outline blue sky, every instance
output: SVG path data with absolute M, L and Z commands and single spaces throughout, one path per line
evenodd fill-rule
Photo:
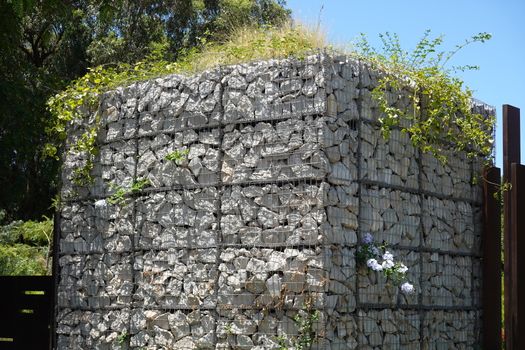
M 420 0 L 287 0 L 288 7 L 292 9 L 294 18 L 311 25 L 316 25 L 320 17 L 321 26 L 326 32 L 329 41 L 336 44 L 347 43 L 358 37 L 359 33 L 365 33 L 373 44 L 378 44 L 378 34 L 387 31 L 398 34 L 404 47 L 411 50 L 427 28 L 435 35 L 444 34 L 444 48 L 451 49 L 473 35 L 482 32 L 490 32 L 493 36 L 491 40 L 483 44 L 475 44 L 467 47 L 454 58 L 452 65 L 480 65 L 480 70 L 463 73 L 459 75 L 475 93 L 475 97 L 495 107 L 497 111 L 496 163 L 500 168 L 502 164 L 502 128 L 501 117 L 503 104 L 511 104 L 521 109 L 521 144 L 522 164 L 525 160 L 525 0 L 442 0 L 436 1 Z

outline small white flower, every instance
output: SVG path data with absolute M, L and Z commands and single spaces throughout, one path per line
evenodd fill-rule
M 397 269 L 397 270 L 399 273 L 403 273 L 403 274 L 407 272 L 408 271 L 408 267 L 402 263 L 400 263 Z
M 371 268 L 373 268 L 371 267 L 378 263 L 376 259 L 370 258 L 372 259 L 368 259 L 367 262 L 367 266 Z
M 383 260 L 388 260 L 392 261 L 394 257 L 393 254 L 388 251 L 385 251 L 384 255 L 383 253 Z
M 377 260 L 372 258 L 367 261 L 367 266 L 373 270 L 376 271 L 382 271 L 383 269 L 383 267 L 377 261 Z
M 395 263 L 394 264 L 393 260 L 384 260 L 382 264 L 382 268 L 384 269 L 388 269 L 394 267 Z
M 414 292 L 414 286 L 408 282 L 406 282 L 402 284 L 400 288 L 401 288 L 402 292 L 406 294 L 410 294 Z
M 101 200 L 97 200 L 94 204 L 95 208 L 100 209 L 105 208 L 107 205 L 107 203 L 105 199 L 99 199 Z

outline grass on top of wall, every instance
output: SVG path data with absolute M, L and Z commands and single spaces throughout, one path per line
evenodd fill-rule
M 328 47 L 326 43 L 324 34 L 318 29 L 312 29 L 302 25 L 294 25 L 287 23 L 280 27 L 242 27 L 233 29 L 228 37 L 221 41 L 204 45 L 201 49 L 190 53 L 177 62 L 179 73 L 192 73 L 202 71 L 216 66 L 237 64 L 257 60 L 292 57 L 301 59 L 306 55 L 320 49 L 324 49 Z
M 221 65 L 229 65 L 258 60 L 293 57 L 301 58 L 320 49 L 328 48 L 323 33 L 318 29 L 311 29 L 305 26 L 291 23 L 286 23 L 278 27 L 264 27 L 246 26 L 232 29 L 229 36 L 213 42 L 202 42 L 198 47 L 182 52 L 177 60 L 173 62 L 164 60 L 162 49 L 158 52 L 135 64 L 120 64 L 113 66 L 101 66 L 90 68 L 87 74 L 71 83 L 65 90 L 51 97 L 47 104 L 53 118 L 47 130 L 54 142 L 47 144 L 42 152 L 47 156 L 58 157 L 58 149 L 66 137 L 66 122 L 82 117 L 82 109 L 85 113 L 86 107 L 96 112 L 101 94 L 121 86 L 125 86 L 135 82 L 147 80 L 171 74 L 191 74 Z M 77 145 L 80 151 L 92 152 L 93 138 L 86 137 L 83 144 Z

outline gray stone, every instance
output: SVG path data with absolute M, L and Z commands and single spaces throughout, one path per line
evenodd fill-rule
M 270 296 L 273 298 L 279 298 L 281 295 L 282 282 L 280 277 L 276 273 L 266 280 L 266 287 Z
M 428 346 L 433 344 L 461 348 L 475 344 L 476 311 L 462 311 L 463 307 L 476 310 L 481 282 L 480 258 L 451 255 L 447 252 L 473 252 L 480 247 L 480 207 L 457 198 L 478 198 L 481 192 L 471 184 L 473 163 L 461 154 L 449 154 L 446 166 L 412 146 L 408 135 L 393 129 L 390 139 L 383 139 L 377 122 L 381 113 L 371 93 L 383 74 L 346 55 L 331 56 L 320 53 L 301 60 L 287 59 L 221 67 L 188 77 L 175 75 L 134 84 L 103 95 L 101 106 L 100 154 L 94 158 L 94 185 L 79 187 L 70 182 L 73 171 L 87 162 L 86 155 L 70 148 L 95 121 L 94 113 L 70 123 L 64 160 L 62 195 L 69 196 L 61 211 L 60 278 L 57 299 L 57 327 L 59 348 L 118 348 L 118 337 L 129 327 L 131 347 L 187 349 L 279 348 L 277 336 L 284 335 L 289 348 L 299 329 L 294 315 L 306 316 L 306 302 L 320 312 L 314 327 L 317 337 L 312 349 L 371 349 Z M 408 265 L 408 280 L 415 285 L 416 294 L 404 295 L 381 275 L 356 264 L 357 233 L 372 233 L 376 242 L 387 241 L 397 260 Z M 95 199 L 105 200 L 112 193 L 109 183 L 129 188 L 134 179 L 147 178 L 152 184 L 120 205 L 94 205 Z M 396 108 L 411 104 L 405 93 L 387 93 Z M 188 149 L 187 160 L 166 161 L 167 153 Z M 421 325 L 425 338 L 420 340 L 419 314 L 411 310 L 421 303 L 427 310 Z M 361 304 L 379 304 L 365 312 L 357 308 L 356 293 Z M 436 306 L 454 306 L 458 311 L 429 310 Z

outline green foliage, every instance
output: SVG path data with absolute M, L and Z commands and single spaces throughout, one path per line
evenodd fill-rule
M 76 29 L 72 24 L 74 20 L 70 11 L 72 5 L 67 2 L 52 0 L 35 1 L 31 0 L 0 1 L 0 4 L 0 69 L 0 95 L 2 99 L 0 106 L 0 129 L 2 133 L 0 140 L 0 183 L 7 183 L 11 185 L 0 188 L 0 208 L 7 210 L 9 220 L 20 219 L 35 219 L 44 214 L 49 215 L 50 200 L 56 191 L 59 163 L 53 159 L 42 159 L 41 150 L 48 141 L 45 130 L 51 118 L 45 107 L 46 100 L 53 94 L 65 87 L 65 81 L 77 75 L 84 67 L 75 49 L 74 41 L 69 40 Z
M 36 246 L 48 246 L 51 244 L 51 240 L 53 231 L 53 220 L 46 218 L 46 220 L 41 222 L 29 221 L 24 222 L 20 225 L 18 229 L 21 234 L 22 239 L 25 244 Z
M 501 207 L 503 208 L 504 204 L 504 196 L 505 192 L 509 191 L 513 188 L 511 183 L 506 181 L 502 181 L 501 184 L 496 184 L 494 185 L 498 186 L 498 190 L 493 194 L 493 197 L 500 202 Z M 485 178 L 484 181 L 488 181 Z
M 51 274 L 47 267 L 47 248 L 43 247 L 34 247 L 23 244 L 5 245 L 0 244 L 0 275 L 46 275 Z
M 95 125 L 89 128 L 86 132 L 82 134 L 80 138 L 76 143 L 73 148 L 74 151 L 80 152 L 84 152 L 87 156 L 87 158 L 84 165 L 73 170 L 73 177 L 72 181 L 76 184 L 80 186 L 84 186 L 89 184 L 93 182 L 93 179 L 91 175 L 91 171 L 93 167 L 95 158 L 98 153 L 98 149 L 96 146 L 96 140 L 98 133 L 99 123 L 100 121 L 98 115 L 95 121 Z
M 312 309 L 312 301 L 311 296 L 307 296 L 307 299 L 304 304 L 304 309 L 300 310 L 293 318 L 298 330 L 297 336 L 290 337 L 284 334 L 277 337 L 277 340 L 280 350 L 290 350 L 288 349 L 301 350 L 310 349 L 313 343 L 316 339 L 316 336 L 314 328 L 316 323 L 320 318 L 320 311 Z
M 87 74 L 76 80 L 65 89 L 48 100 L 48 107 L 53 116 L 53 122 L 46 130 L 54 142 L 48 143 L 44 150 L 46 155 L 57 158 L 62 144 L 66 138 L 66 126 L 68 122 L 97 112 L 100 95 L 116 87 L 173 73 L 192 73 L 222 64 L 230 64 L 257 59 L 280 57 L 301 56 L 323 46 L 323 39 L 319 33 L 310 31 L 303 27 L 287 24 L 280 27 L 243 27 L 231 31 L 231 37 L 220 43 L 202 41 L 201 49 L 194 48 L 184 51 L 175 63 L 157 59 L 163 54 L 155 52 L 144 60 L 131 65 L 126 63 L 113 66 L 101 66 L 90 69 Z M 97 153 L 96 142 L 99 120 L 99 116 L 95 117 L 95 125 L 89 127 L 72 148 L 72 151 L 83 152 L 86 156 L 86 163 L 73 173 L 73 181 L 79 185 L 89 184 L 92 180 L 90 173 L 93 166 L 93 160 Z M 162 44 L 157 50 L 163 51 Z
M 319 319 L 319 310 L 308 310 L 305 315 L 298 313 L 294 318 L 294 322 L 297 324 L 299 332 L 299 336 L 293 343 L 294 348 L 298 350 L 309 349 L 315 339 L 314 325 Z
M 88 92 L 78 88 L 79 98 L 70 100 L 70 105 L 59 114 L 51 114 L 46 108 L 46 101 L 64 89 L 75 80 L 87 73 L 91 80 L 104 79 L 111 70 L 129 72 L 135 68 L 132 62 L 172 60 L 183 56 L 205 41 L 224 36 L 230 29 L 227 24 L 234 21 L 274 25 L 289 16 L 289 11 L 284 8 L 284 1 L 266 0 L 220 0 L 202 1 L 172 0 L 168 1 L 134 0 L 97 1 L 23 0 L 0 1 L 0 95 L 2 99 L 0 106 L 0 150 L 0 183 L 11 184 L 0 189 L 0 208 L 6 210 L 9 219 L 35 219 L 52 213 L 49 207 L 57 191 L 60 162 L 55 155 L 61 154 L 65 133 L 61 128 L 65 125 L 64 120 L 56 120 L 57 115 L 62 119 L 71 119 L 75 113 L 74 103 L 81 101 L 81 109 L 97 87 L 111 88 L 103 81 L 90 84 Z M 91 138 L 86 138 L 84 145 L 89 155 L 87 163 L 74 174 L 75 182 L 82 184 L 88 183 L 95 148 Z M 88 71 L 88 67 L 93 67 L 103 65 L 104 69 Z M 160 63 L 163 73 L 171 72 Z M 43 158 L 41 153 L 55 156 Z M 139 65 L 139 70 L 146 71 L 146 67 Z
M 365 265 L 368 259 L 376 258 L 384 252 L 387 248 L 387 244 L 384 240 L 382 243 L 377 245 L 373 242 L 369 243 L 362 243 L 358 248 L 355 255 L 356 257 L 356 262 L 360 265 Z
M 394 266 L 392 268 L 384 269 L 383 272 L 388 281 L 389 281 L 395 286 L 399 286 L 402 282 L 406 281 L 406 273 L 400 271 L 402 271 L 401 269 L 404 265 L 398 262 L 396 262 Z
M 224 327 L 224 332 L 225 330 L 226 334 L 231 335 L 233 334 L 233 324 L 231 323 L 227 323 Z
M 263 59 L 294 57 L 301 59 L 307 54 L 326 47 L 324 37 L 322 33 L 318 31 L 309 29 L 300 25 L 293 25 L 289 23 L 285 23 L 277 27 L 267 26 L 263 27 L 251 26 L 238 27 L 232 30 L 230 36 L 219 43 L 212 43 L 205 45 L 203 49 L 191 58 L 192 63 L 187 72 L 198 71 L 219 65 L 224 65 L 235 64 L 254 60 Z
M 383 46 L 381 50 L 373 49 L 364 36 L 359 44 L 360 54 L 376 69 L 384 71 L 372 94 L 384 115 L 380 118 L 383 134 L 388 137 L 392 128 L 399 127 L 410 136 L 413 145 L 425 152 L 430 153 L 442 161 L 446 162 L 445 150 L 450 149 L 465 152 L 470 156 L 490 156 L 493 142 L 491 132 L 494 125 L 494 118 L 490 118 L 471 112 L 472 93 L 459 78 L 452 76 L 453 71 L 478 69 L 476 66 L 469 66 L 446 68 L 447 64 L 457 52 L 470 44 L 489 40 L 492 36 L 484 32 L 476 35 L 457 46 L 451 51 L 439 51 L 443 41 L 443 37 L 430 38 L 430 31 L 427 31 L 411 53 L 402 49 L 397 35 L 388 33 L 380 36 Z M 396 97 L 407 93 L 411 95 L 411 105 L 407 108 L 395 104 Z M 401 123 L 402 119 L 408 121 L 408 127 Z
M 49 269 L 50 265 L 48 259 L 49 250 L 52 239 L 53 225 L 53 221 L 47 218 L 42 222 L 26 221 L 14 221 L 6 225 L 0 227 L 0 275 L 45 275 L 50 273 Z
M 124 331 L 120 333 L 117 338 L 117 341 L 119 345 L 123 345 L 130 337 L 130 335 L 126 332 L 128 331 Z
M 166 155 L 165 158 L 167 160 L 176 162 L 178 164 L 186 160 L 189 153 L 189 149 L 186 149 L 182 150 L 176 150 Z
M 226 36 L 234 28 L 240 25 L 277 25 L 288 19 L 290 12 L 284 8 L 285 2 L 272 0 L 223 0 L 219 1 L 187 0 L 160 1 L 154 2 L 147 0 L 120 0 L 116 1 L 103 1 L 81 9 L 83 18 L 93 17 L 97 20 L 88 24 L 94 35 L 93 39 L 88 45 L 87 54 L 93 66 L 111 64 L 119 62 L 130 63 L 143 60 L 155 51 L 156 46 L 161 45 L 166 46 L 161 59 L 178 58 L 189 50 L 200 45 L 203 40 L 209 41 Z
M 121 205 L 125 204 L 127 200 L 130 196 L 139 192 L 146 186 L 150 185 L 150 181 L 147 179 L 140 179 L 132 183 L 131 187 L 127 188 L 120 186 L 113 186 L 115 191 L 107 200 L 109 204 L 115 205 Z
M 4 226 L 0 226 L 0 244 L 9 244 L 22 243 L 33 246 L 47 246 L 50 244 L 53 230 L 53 220 L 46 218 L 43 222 L 28 221 L 24 222 L 22 221 L 14 221 Z

